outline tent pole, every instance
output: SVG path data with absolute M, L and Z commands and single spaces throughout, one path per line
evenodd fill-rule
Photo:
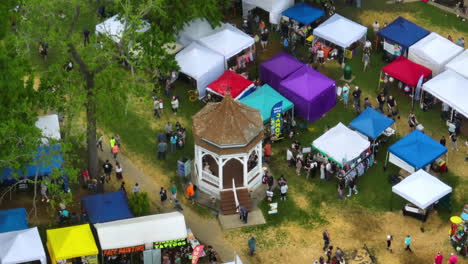
M 420 107 L 423 105 L 424 91 L 421 87 L 421 93 L 420 97 L 421 95 L 420 100 Z
M 380 91 L 381 80 L 382 76 L 381 78 L 382 74 L 382 71 L 380 71 L 379 79 L 378 86 L 378 91 Z
M 416 88 L 414 88 L 412 94 L 413 95 L 412 98 L 412 111 L 414 111 L 414 106 L 415 96 L 415 92 Z
M 393 191 L 391 192 L 390 207 L 390 211 L 393 211 Z
M 453 123 L 454 115 L 454 110 L 452 107 L 451 112 L 451 118 L 450 119 L 451 123 Z
M 385 167 L 383 167 L 385 171 L 388 163 L 389 157 L 389 153 L 387 150 L 387 153 L 384 166 Z

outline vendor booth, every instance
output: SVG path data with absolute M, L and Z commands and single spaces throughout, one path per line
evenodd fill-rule
M 58 144 L 49 145 L 49 141 L 57 141 L 61 139 L 60 131 L 60 127 L 58 115 L 54 114 L 49 115 L 40 116 L 34 125 L 42 131 L 42 144 L 38 146 L 37 151 L 34 155 L 32 162 L 29 164 L 25 164 L 23 169 L 16 170 L 16 171 L 11 168 L 4 168 L 0 175 L 0 184 L 8 185 L 17 182 L 17 180 L 34 178 L 36 174 L 40 177 L 51 174 L 56 169 L 62 168 L 63 158 L 60 152 L 60 145 Z
M 293 110 L 294 104 L 286 98 L 272 88 L 268 84 L 264 84 L 263 86 L 257 89 L 253 92 L 240 100 L 240 102 L 246 105 L 259 110 L 263 120 L 263 123 L 269 123 L 271 119 L 271 115 L 272 109 L 278 102 L 282 102 L 282 108 L 283 114 L 288 111 Z
M 243 17 L 246 18 L 251 10 L 258 7 L 269 13 L 269 22 L 272 24 L 279 24 L 281 17 L 281 13 L 288 8 L 294 5 L 294 0 L 242 0 Z
M 284 17 L 296 21 L 301 24 L 304 25 L 308 25 L 321 18 L 325 16 L 325 12 L 322 10 L 311 6 L 306 3 L 302 2 L 295 4 L 293 7 L 289 8 L 282 13 Z
M 176 38 L 178 42 L 185 46 L 187 46 L 191 43 L 216 32 L 222 29 L 222 25 L 215 28 L 211 26 L 211 24 L 205 19 L 201 18 L 197 18 L 192 20 L 187 24 L 184 27 L 180 32 Z
M 401 56 L 396 59 L 387 65 L 382 68 L 382 72 L 412 87 L 416 87 L 421 77 L 426 80 L 432 75 L 432 71 L 428 68 L 412 61 L 402 56 Z M 379 87 L 380 88 L 382 81 L 379 81 Z M 379 79 L 382 80 L 382 73 Z
M 114 15 L 114 16 L 97 25 L 95 29 L 97 34 L 101 34 L 105 35 L 113 40 L 114 42 L 119 43 L 127 27 L 126 22 L 124 18 L 120 18 L 119 15 Z M 146 32 L 150 29 L 150 25 L 147 21 L 143 21 L 139 27 L 135 32 L 142 33 Z
M 406 57 L 408 52 L 408 48 L 418 41 L 430 34 L 431 32 L 406 19 L 400 16 L 385 27 L 378 31 L 377 35 L 383 38 L 383 49 L 388 53 L 397 57 L 401 55 Z
M 463 77 L 468 79 L 468 50 L 465 50 L 464 52 L 460 54 L 452 60 L 446 65 L 446 68 L 455 72 L 463 76 Z
M 243 76 L 231 70 L 227 70 L 217 79 L 211 83 L 207 87 L 207 91 L 221 97 L 225 96 L 228 91 L 232 97 L 237 100 L 241 98 L 245 95 L 250 93 L 255 86 L 253 82 L 247 79 Z
M 367 27 L 363 26 L 338 14 L 335 14 L 332 16 L 313 30 L 313 45 L 317 45 L 320 44 L 320 48 L 325 51 L 325 57 L 328 57 L 328 53 L 333 49 L 333 44 L 340 47 L 344 50 L 344 54 L 347 49 L 352 51 L 358 46 L 354 43 L 364 43 L 366 39 Z
M 363 153 L 368 153 L 370 142 L 363 136 L 347 127 L 339 122 L 336 126 L 330 129 L 318 138 L 312 142 L 312 147 L 318 151 L 330 160 L 342 167 L 344 167 L 349 164 L 355 164 L 355 161 L 363 156 Z
M 193 43 L 178 53 L 175 58 L 180 68 L 180 72 L 194 79 L 196 82 L 198 93 L 200 99 L 204 97 L 206 93 L 206 89 L 207 85 L 217 79 L 225 70 L 225 60 L 223 56 L 211 50 L 196 43 Z
M 435 177 L 425 171 L 420 169 L 392 187 L 392 191 L 411 203 L 406 205 L 403 210 L 404 215 L 409 215 L 417 217 L 424 221 L 426 220 L 428 212 L 427 208 L 429 207 L 448 194 L 452 192 L 452 188 Z
M 128 259 L 143 259 L 143 251 L 167 251 L 175 250 L 187 246 L 187 229 L 184 216 L 178 212 L 166 213 L 120 220 L 111 222 L 96 224 L 94 226 L 96 230 L 103 259 L 101 263 L 111 263 L 107 260 L 113 257 L 125 257 Z M 130 253 L 140 253 L 135 255 Z M 159 257 L 161 257 L 161 253 L 158 253 Z
M 287 98 L 294 103 L 296 115 L 310 122 L 312 122 L 320 118 L 335 106 L 336 102 L 336 92 L 335 81 L 318 72 L 306 65 L 305 65 L 281 81 L 278 91 Z
M 388 148 L 386 164 L 389 161 L 399 167 L 411 173 L 412 173 L 420 169 L 424 169 L 433 162 L 447 152 L 447 148 L 443 146 L 438 142 L 422 132 L 418 130 L 415 130 Z
M 105 193 L 99 194 L 86 196 L 81 199 L 82 208 L 86 213 L 91 224 L 100 223 L 107 222 L 124 219 L 131 218 L 133 217 L 129 207 L 125 192 L 123 191 L 119 191 L 115 192 Z
M 429 93 L 435 97 L 439 100 L 447 104 L 453 109 L 462 115 L 468 118 L 468 80 L 462 76 L 450 70 L 446 70 L 446 71 L 438 75 L 432 79 L 427 82 L 423 84 L 423 91 Z
M 260 76 L 263 83 L 269 84 L 273 88 L 277 90 L 280 88 L 280 82 L 286 78 L 291 74 L 303 66 L 305 65 L 285 52 L 280 52 L 280 53 L 269 59 L 261 63 L 260 70 Z
M 360 115 L 350 122 L 349 126 L 353 129 L 366 136 L 370 139 L 375 140 L 381 135 L 388 136 L 394 134 L 395 131 L 390 126 L 396 121 L 386 116 L 380 112 L 368 106 Z
M 16 231 L 9 232 L 0 234 L 0 263 L 3 264 L 32 263 L 36 263 L 47 264 L 46 256 L 40 236 L 37 227 Z
M 28 228 L 27 217 L 25 208 L 15 208 L 17 209 L 12 209 L 0 211 L 0 233 L 8 232 L 27 229 Z
M 98 250 L 91 230 L 89 224 L 81 225 L 55 229 L 49 229 L 46 231 L 47 237 L 47 246 L 50 258 L 51 258 L 51 263 L 78 263 L 97 264 L 98 262 L 97 256 Z
M 255 40 L 251 37 L 237 28 L 229 24 L 225 24 L 221 30 L 205 37 L 199 39 L 199 43 L 204 46 L 220 54 L 224 57 L 226 61 L 242 52 L 243 51 L 248 49 L 251 54 L 255 52 L 249 48 L 255 44 Z
M 408 59 L 414 62 L 422 65 L 432 70 L 433 77 L 444 71 L 446 64 L 463 51 L 463 48 L 457 45 L 451 41 L 441 36 L 433 32 L 427 36 L 416 43 L 409 48 Z

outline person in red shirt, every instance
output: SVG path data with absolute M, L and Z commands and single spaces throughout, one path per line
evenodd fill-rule
M 442 264 L 443 259 L 443 255 L 439 252 L 438 253 L 435 257 L 434 262 L 434 264 Z
M 451 253 L 451 255 L 448 261 L 449 264 L 455 264 L 459 261 L 458 260 L 457 256 L 453 253 Z
M 267 142 L 265 146 L 264 145 L 263 150 L 266 164 L 267 163 L 269 163 L 271 155 L 272 155 L 271 145 L 270 142 Z

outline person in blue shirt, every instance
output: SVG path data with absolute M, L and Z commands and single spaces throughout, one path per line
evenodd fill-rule
M 411 252 L 412 252 L 411 248 L 410 247 L 411 243 L 411 239 L 410 235 L 407 235 L 405 239 L 405 243 L 406 247 L 405 250 L 407 250 Z
M 170 138 L 171 152 L 175 152 L 176 148 L 177 140 L 177 135 L 174 133 L 173 133 Z
M 285 38 L 283 42 L 283 46 L 286 51 L 288 52 L 289 47 L 289 43 L 288 38 Z

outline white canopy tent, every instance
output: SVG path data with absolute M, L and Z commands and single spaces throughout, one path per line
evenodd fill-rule
M 206 19 L 197 18 L 190 21 L 179 33 L 176 41 L 187 47 L 190 43 L 217 32 L 222 29 L 222 26 L 216 27 L 214 29 Z
M 226 264 L 243 264 L 243 263 L 239 256 L 236 254 L 234 261 L 230 262 L 223 263 Z
M 3 233 L 0 234 L 0 264 L 12 264 L 36 261 L 39 261 L 43 264 L 47 264 L 46 256 L 40 236 L 37 227 L 27 229 Z
M 338 14 L 335 14 L 328 19 L 313 30 L 314 40 L 315 42 L 317 38 L 320 38 L 333 43 L 345 49 L 355 42 L 360 40 L 364 41 L 366 37 L 367 27 L 363 26 Z
M 47 144 L 49 139 L 61 140 L 60 130 L 60 126 L 58 116 L 57 114 L 50 114 L 52 115 L 39 116 L 37 122 L 36 120 L 35 126 L 39 128 L 42 132 L 42 134 L 44 138 L 42 138 L 42 142 L 43 144 Z
M 119 18 L 119 15 L 114 15 L 114 16 L 97 25 L 96 26 L 96 34 L 99 33 L 103 34 L 107 36 L 113 40 L 114 42 L 119 43 L 121 39 L 126 26 L 126 24 L 125 19 L 121 18 Z M 136 32 L 143 33 L 149 30 L 150 29 L 150 25 L 147 21 L 142 21 L 142 23 L 140 27 Z
M 281 13 L 294 5 L 294 0 L 242 0 L 243 17 L 246 18 L 248 15 L 249 11 L 257 7 L 269 12 L 269 22 L 272 24 L 279 24 L 281 17 Z
M 433 76 L 435 76 L 444 71 L 446 64 L 456 56 L 463 51 L 463 48 L 455 44 L 449 40 L 441 36 L 433 32 L 413 45 L 409 47 L 408 58 L 409 59 L 414 62 L 422 65 L 432 70 Z
M 350 161 L 358 157 L 367 149 L 370 147 L 370 143 L 365 136 L 361 135 L 357 132 L 350 129 L 341 123 L 340 123 L 326 132 L 320 137 L 313 141 L 312 145 L 319 151 L 337 162 L 343 164 L 348 161 Z
M 419 170 L 407 177 L 399 183 L 392 187 L 392 191 L 405 199 L 415 205 L 422 209 L 425 209 L 446 195 L 452 192 L 452 188 L 441 181 L 437 178 L 431 175 L 423 170 Z
M 228 60 L 239 53 L 243 50 L 248 48 L 255 44 L 255 40 L 251 37 L 235 27 L 229 24 L 225 24 L 222 30 L 213 34 L 200 39 L 199 42 L 204 46 L 224 56 L 226 60 Z
M 468 79 L 451 70 L 447 70 L 423 84 L 423 90 L 431 94 L 443 102 L 447 104 L 459 113 L 463 115 L 468 118 Z
M 104 223 L 96 224 L 94 225 L 98 234 L 100 245 L 102 250 L 116 249 L 129 247 L 156 242 L 161 242 L 187 238 L 187 229 L 184 216 L 178 212 L 173 212 L 171 213 L 166 213 L 127 219 Z
M 468 50 L 466 50 L 460 54 L 452 60 L 446 65 L 446 68 L 454 71 L 466 78 L 468 79 Z
M 225 66 L 226 62 L 223 56 L 211 50 L 196 43 L 193 43 L 178 53 L 175 58 L 180 68 L 180 71 L 196 80 L 198 93 L 200 98 L 204 97 L 206 93 L 206 86 L 222 75 L 225 70 Z

